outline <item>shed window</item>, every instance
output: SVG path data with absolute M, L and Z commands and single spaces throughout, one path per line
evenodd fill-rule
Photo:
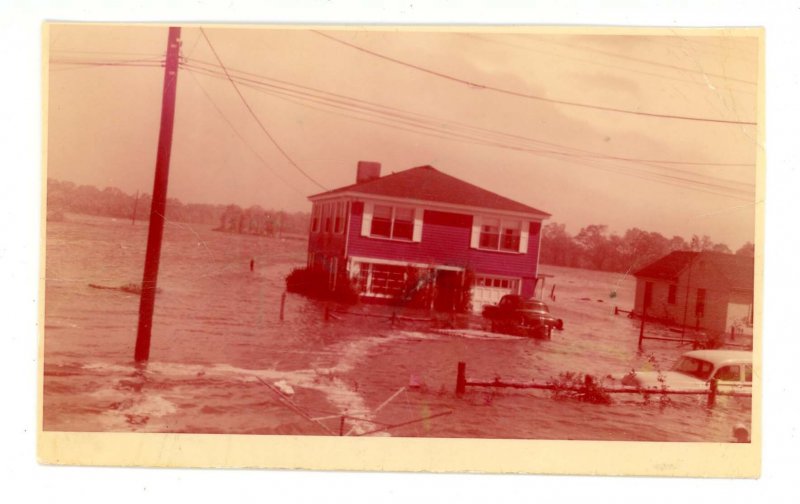
M 696 306 L 695 305 L 696 311 L 696 317 L 703 317 L 704 315 L 705 307 L 706 289 L 697 289 Z
M 676 302 L 677 286 L 673 284 L 671 284 L 670 286 L 669 284 L 668 297 L 668 304 L 673 304 L 673 306 Z

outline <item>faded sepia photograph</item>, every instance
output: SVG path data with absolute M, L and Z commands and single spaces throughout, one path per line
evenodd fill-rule
M 332 27 L 66 24 L 44 26 L 44 148 L 41 429 L 45 433 L 150 433 L 270 436 L 639 442 L 757 444 L 762 246 L 758 207 L 762 173 L 763 38 L 760 30 L 710 30 Z

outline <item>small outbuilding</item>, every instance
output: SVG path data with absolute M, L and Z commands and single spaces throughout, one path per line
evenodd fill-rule
M 754 257 L 712 252 L 675 251 L 633 273 L 637 280 L 634 314 L 640 316 L 644 313 L 650 318 L 669 324 L 692 327 L 715 333 L 729 332 L 734 327 L 740 329 L 753 326 L 754 283 Z

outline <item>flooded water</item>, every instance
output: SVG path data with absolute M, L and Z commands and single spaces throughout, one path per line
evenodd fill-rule
M 435 331 L 432 323 L 402 320 L 393 325 L 386 318 L 358 316 L 341 311 L 387 315 L 394 309 L 375 305 L 329 306 L 334 316 L 325 321 L 325 304 L 288 293 L 283 322 L 279 317 L 285 275 L 305 262 L 306 242 L 213 232 L 210 228 L 171 223 L 165 230 L 149 365 L 141 368 L 133 364 L 139 296 L 116 290 L 92 288 L 88 284 L 115 287 L 140 281 L 146 242 L 146 224 L 69 214 L 64 222 L 47 223 L 43 418 L 45 430 L 337 435 L 341 433 L 400 436 L 729 442 L 735 424 L 750 425 L 751 399 L 722 396 L 712 409 L 701 396 L 672 396 L 671 400 L 619 394 L 610 404 L 592 404 L 572 398 L 552 398 L 550 392 L 469 388 L 461 398 L 454 394 L 457 362 L 466 361 L 468 379 L 549 380 L 564 372 L 588 373 L 601 377 L 647 366 L 650 358 L 666 369 L 688 347 L 648 340 L 642 353 L 637 351 L 638 323 L 613 313 L 613 306 L 631 309 L 635 280 L 623 275 L 543 266 L 544 272 L 554 275 L 546 287 L 556 284 L 556 301 L 548 304 L 566 326 L 549 341 L 492 335 L 476 330 Z M 428 312 L 398 311 L 399 315 L 427 319 Z M 249 270 L 250 258 L 255 259 L 255 272 Z M 405 426 L 380 429 L 409 421 Z

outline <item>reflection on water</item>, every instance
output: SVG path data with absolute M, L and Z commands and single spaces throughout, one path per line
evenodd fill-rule
M 138 312 L 138 296 L 120 291 L 90 288 L 89 284 L 119 286 L 141 280 L 147 225 L 71 214 L 65 222 L 49 222 L 47 230 L 45 341 L 44 422 L 45 430 L 289 434 L 355 434 L 452 410 L 451 414 L 389 431 L 402 436 L 689 441 L 731 441 L 731 428 L 738 423 L 750 424 L 750 399 L 723 398 L 710 410 L 702 397 L 674 397 L 666 403 L 659 398 L 615 397 L 611 405 L 588 404 L 569 399 L 554 400 L 546 392 L 472 390 L 459 399 L 454 394 L 456 362 L 467 361 L 469 378 L 550 379 L 565 371 L 590 373 L 599 377 L 645 366 L 651 354 L 666 369 L 687 347 L 648 341 L 643 355 L 636 352 L 638 325 L 612 312 L 615 304 L 627 310 L 633 303 L 634 279 L 622 275 L 544 266 L 557 286 L 557 300 L 550 309 L 565 321 L 565 331 L 554 332 L 551 342 L 465 331 L 431 331 L 430 325 L 406 321 L 393 326 L 384 319 L 342 314 L 326 323 L 323 303 L 288 294 L 284 322 L 279 321 L 279 305 L 286 274 L 304 262 L 306 242 L 219 233 L 204 227 L 167 224 L 155 311 L 150 364 L 138 369 L 132 362 Z M 361 305 L 350 310 L 388 313 L 389 308 Z M 287 384 L 292 395 L 282 396 L 268 384 Z M 255 272 L 248 270 L 251 257 L 255 260 Z

